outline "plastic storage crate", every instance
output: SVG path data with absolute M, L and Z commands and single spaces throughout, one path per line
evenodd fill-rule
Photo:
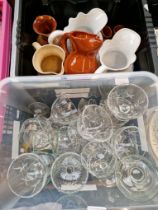
M 149 107 L 147 113 L 132 122 L 132 124 L 137 125 L 141 130 L 141 146 L 143 151 L 148 152 L 152 155 L 158 165 L 158 161 L 155 157 L 150 147 L 148 136 L 148 122 L 146 117 L 148 112 L 158 106 L 158 80 L 155 75 L 147 72 L 137 72 L 135 73 L 125 73 L 107 74 L 106 78 L 103 74 L 95 75 L 81 75 L 54 77 L 42 76 L 29 78 L 27 77 L 23 77 L 7 78 L 0 83 L 0 108 L 4 107 L 6 108 L 6 112 L 4 116 L 4 122 L 1 128 L 4 128 L 0 146 L 0 210 L 22 207 L 32 207 L 40 204 L 51 203 L 55 203 L 63 194 L 54 189 L 52 184 L 45 187 L 41 193 L 30 199 L 20 199 L 11 193 L 7 184 L 6 173 L 9 165 L 12 159 L 18 156 L 19 152 L 18 134 L 21 123 L 26 119 L 31 117 L 28 107 L 29 104 L 36 101 L 40 101 L 46 103 L 49 107 L 59 95 L 67 92 L 77 107 L 80 98 L 83 97 L 87 98 L 90 97 L 95 97 L 98 103 L 99 103 L 102 98 L 105 98 L 108 91 L 116 85 L 127 83 L 135 84 L 141 86 L 147 93 L 149 100 Z M 132 210 L 148 209 L 146 210 L 158 209 L 158 194 L 151 200 L 142 203 L 129 200 L 123 196 L 117 187 L 107 188 L 103 186 L 98 186 L 96 180 L 88 180 L 87 190 L 79 192 L 75 194 L 85 201 L 87 204 L 87 209 L 89 210 L 88 206 L 99 207 L 95 209 L 124 210 Z
M 0 0 L 0 11 L 1 15 L 0 26 L 0 79 L 2 79 L 8 76 L 9 74 L 10 63 L 11 49 L 11 35 L 12 17 L 12 11 L 11 7 L 8 2 L 7 0 Z
M 0 81 L 9 75 L 10 66 L 11 50 L 11 38 L 12 20 L 12 9 L 10 5 L 7 0 L 0 0 L 0 38 Z M 3 129 L 2 129 L 1 125 L 3 122 L 3 118 L 4 117 L 0 118 L 0 133 L 2 134 Z M 6 109 L 2 108 L 0 110 L 0 114 L 2 117 Z
M 36 16 L 44 14 L 48 14 L 54 17 L 57 21 L 57 29 L 63 29 L 68 23 L 68 19 L 71 17 L 75 17 L 79 11 L 87 12 L 91 9 L 97 7 L 103 9 L 107 13 L 109 21 L 108 20 L 108 25 L 113 26 L 117 24 L 121 24 L 134 30 L 139 33 L 142 39 L 142 43 L 137 52 L 137 60 L 134 66 L 134 71 L 142 70 L 152 72 L 158 75 L 158 67 L 157 48 L 152 19 L 150 14 L 144 7 L 146 0 L 90 0 L 24 0 L 17 0 L 15 3 L 14 21 L 13 28 L 12 47 L 11 76 L 32 76 L 37 74 L 33 67 L 32 62 L 32 58 L 34 50 L 31 44 L 36 40 L 36 35 L 32 28 L 32 24 Z

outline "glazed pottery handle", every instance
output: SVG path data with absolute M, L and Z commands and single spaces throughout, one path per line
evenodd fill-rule
M 41 45 L 37 42 L 33 42 L 32 45 L 36 50 L 40 49 L 41 47 Z
M 61 37 L 60 42 L 60 46 L 64 49 L 66 56 L 70 53 L 69 52 L 67 45 L 67 41 L 69 38 L 69 33 L 66 33 Z
M 106 66 L 101 65 L 94 73 L 96 74 L 100 73 L 104 73 L 108 71 L 108 68 L 107 70 Z

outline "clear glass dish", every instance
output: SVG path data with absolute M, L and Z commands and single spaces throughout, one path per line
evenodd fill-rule
M 88 179 L 88 173 L 86 169 L 82 166 L 81 162 L 81 158 L 78 154 L 70 152 L 66 152 L 58 157 L 54 162 L 51 169 L 51 179 L 54 186 L 57 190 L 62 192 L 70 194 L 79 191 L 82 187 L 82 186 L 86 184 Z

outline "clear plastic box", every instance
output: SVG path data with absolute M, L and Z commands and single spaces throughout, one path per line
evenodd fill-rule
M 43 191 L 34 197 L 29 199 L 21 199 L 12 194 L 7 184 L 6 175 L 8 167 L 11 162 L 11 160 L 18 156 L 19 152 L 18 141 L 18 135 L 21 123 L 28 118 L 32 116 L 28 108 L 29 104 L 36 101 L 43 102 L 50 106 L 59 94 L 68 93 L 77 107 L 78 102 L 81 97 L 95 97 L 98 103 L 102 97 L 106 97 L 110 89 L 116 85 L 127 83 L 135 84 L 141 86 L 147 93 L 149 100 L 149 108 L 147 113 L 137 119 L 132 121 L 132 125 L 135 125 L 141 128 L 141 142 L 142 150 L 151 154 L 158 164 L 158 161 L 155 157 L 150 147 L 150 143 L 148 137 L 148 118 L 150 115 L 150 111 L 154 109 L 158 106 L 158 78 L 153 74 L 141 71 L 136 73 L 125 73 L 90 75 L 82 75 L 54 77 L 50 76 L 45 77 L 41 76 L 37 77 L 17 77 L 4 79 L 0 84 L 0 108 L 2 110 L 0 117 L 1 128 L 3 129 L 3 133 L 1 134 L 0 145 L 0 210 L 7 209 L 25 207 L 26 209 L 41 204 L 55 203 L 63 194 L 54 189 L 53 185 L 51 184 L 45 187 Z M 158 194 L 151 200 L 142 203 L 138 202 L 135 202 L 124 197 L 117 187 L 107 188 L 101 185 L 100 186 L 96 180 L 90 180 L 87 184 L 85 191 L 81 191 L 75 194 L 81 197 L 87 204 L 87 209 L 91 210 L 90 206 L 97 207 L 97 210 L 111 209 L 124 210 L 139 209 L 147 210 L 158 209 Z M 48 209 L 53 209 L 53 204 L 51 204 Z M 43 209 L 47 209 L 45 206 Z

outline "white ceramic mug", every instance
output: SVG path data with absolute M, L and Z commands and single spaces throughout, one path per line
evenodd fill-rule
M 139 46 L 141 41 L 139 34 L 132 30 L 127 28 L 124 28 L 120 30 L 113 36 L 112 40 L 105 40 L 102 46 L 99 51 L 99 55 L 101 66 L 94 72 L 97 73 L 103 73 L 108 71 L 131 71 L 131 67 L 135 61 L 136 57 L 135 53 Z
M 52 74 L 53 75 L 59 75 L 64 74 L 64 68 L 63 63 L 65 59 L 65 54 L 64 50 L 60 47 L 56 45 L 49 44 L 41 46 L 39 43 L 35 42 L 31 44 L 33 45 L 33 46 L 36 50 L 33 56 L 32 61 L 34 67 L 37 72 L 41 74 L 48 75 Z

